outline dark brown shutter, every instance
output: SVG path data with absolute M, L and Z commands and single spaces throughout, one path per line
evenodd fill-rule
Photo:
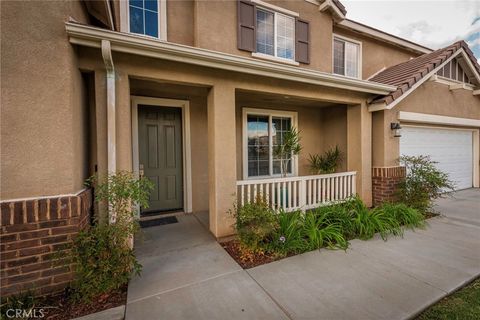
M 295 42 L 295 60 L 302 63 L 309 64 L 310 62 L 309 42 L 310 38 L 309 31 L 309 22 L 300 19 L 296 19 Z
M 245 0 L 238 0 L 238 32 L 237 39 L 238 37 L 238 49 L 247 51 L 254 52 L 256 48 L 256 20 L 255 13 L 256 9 L 255 4 L 249 1 Z

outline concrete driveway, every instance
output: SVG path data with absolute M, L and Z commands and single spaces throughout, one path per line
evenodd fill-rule
M 443 216 L 430 219 L 426 230 L 407 231 L 403 238 L 393 238 L 385 242 L 378 238 L 367 241 L 354 240 L 347 252 L 323 250 L 306 253 L 247 270 L 242 270 L 223 250 L 193 216 L 181 217 L 181 223 L 147 229 L 146 240 L 137 248 L 144 270 L 143 277 L 132 280 L 129 287 L 126 319 L 348 319 L 409 319 L 434 302 L 480 275 L 480 189 L 470 189 L 456 193 L 454 198 L 439 200 L 437 208 Z

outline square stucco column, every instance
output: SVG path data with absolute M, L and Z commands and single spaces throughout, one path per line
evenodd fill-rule
M 117 170 L 131 171 L 133 170 L 132 163 L 132 134 L 131 130 L 132 126 L 131 117 L 131 104 L 129 78 L 127 74 L 116 70 L 116 120 L 117 124 L 116 129 L 117 157 L 116 162 L 117 166 Z
M 372 178 L 371 174 L 372 162 L 372 117 L 365 103 L 360 105 L 348 106 L 347 113 L 347 167 L 348 171 L 357 171 L 357 192 L 367 206 L 372 206 Z
M 236 191 L 236 145 L 235 122 L 235 91 L 234 87 L 228 84 L 218 84 L 211 88 L 208 97 L 208 159 L 209 181 L 209 212 L 210 230 L 217 238 L 227 236 L 233 234 L 234 230 L 232 226 L 234 222 L 233 218 L 228 212 L 232 207 Z

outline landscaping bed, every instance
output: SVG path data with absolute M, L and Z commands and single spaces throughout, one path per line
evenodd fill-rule
M 44 305 L 49 307 L 46 311 L 46 319 L 51 320 L 65 320 L 72 319 L 105 310 L 126 304 L 127 298 L 127 286 L 125 286 L 120 289 L 107 294 L 103 294 L 92 300 L 91 302 L 87 303 L 77 302 L 79 303 L 73 303 L 68 299 L 67 295 L 58 296 L 54 298 L 47 299 L 44 304 Z
M 237 239 L 221 243 L 222 246 L 229 254 L 243 269 L 247 269 L 272 262 L 283 258 L 283 257 L 267 252 L 261 252 L 246 254 L 242 251 L 240 243 Z
M 32 292 L 26 292 L 17 296 L 8 298 L 2 306 L 1 319 L 8 318 L 5 314 L 10 309 L 21 309 L 27 312 L 35 309 L 38 315 L 41 309 L 44 315 L 42 318 L 50 320 L 67 320 L 76 318 L 113 308 L 126 304 L 127 298 L 127 284 L 122 288 L 103 294 L 97 296 L 88 302 L 79 301 L 75 302 L 71 299 L 71 295 L 67 290 L 65 293 L 52 296 L 40 297 L 35 297 Z
M 465 320 L 472 319 L 480 319 L 480 278 L 478 278 L 468 285 L 452 294 L 444 298 L 420 314 L 415 320 L 425 320 L 460 319 Z
M 356 196 L 343 202 L 321 207 L 304 212 L 298 211 L 286 212 L 282 209 L 276 210 L 271 208 L 260 199 L 236 209 L 234 213 L 236 220 L 237 239 L 222 243 L 223 247 L 242 268 L 246 269 L 278 260 L 290 256 L 323 248 L 347 250 L 350 240 L 355 239 L 368 240 L 378 233 L 385 241 L 391 236 L 402 236 L 406 228 L 423 228 L 425 224 L 425 216 L 417 210 L 403 204 L 385 203 L 376 208 L 370 209 Z

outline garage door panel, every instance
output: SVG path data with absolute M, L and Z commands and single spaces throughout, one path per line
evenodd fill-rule
M 429 155 L 433 161 L 438 162 L 437 167 L 444 172 L 448 173 L 451 180 L 455 182 L 457 189 L 463 189 L 472 187 L 473 175 L 473 139 L 472 132 L 468 131 L 448 129 L 441 129 L 414 127 L 405 127 L 402 132 L 402 136 L 400 139 L 400 154 L 414 156 L 425 155 Z

